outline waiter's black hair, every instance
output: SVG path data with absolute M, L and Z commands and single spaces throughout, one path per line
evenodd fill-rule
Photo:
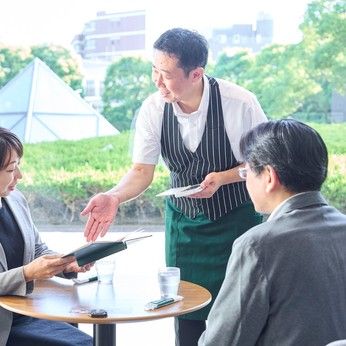
M 12 150 L 15 150 L 20 159 L 23 155 L 23 146 L 21 142 L 17 136 L 13 133 L 6 129 L 2 127 L 0 127 L 0 170 L 4 169 L 9 164 L 10 160 L 11 159 L 10 154 Z
M 153 48 L 178 58 L 179 62 L 179 67 L 183 69 L 187 76 L 190 72 L 190 71 L 198 67 L 202 67 L 205 68 L 208 60 L 208 44 L 206 38 L 195 31 L 179 28 L 173 28 L 163 33 L 156 41 Z
M 321 187 L 327 176 L 328 164 L 328 154 L 326 146 L 323 140 L 316 130 L 305 124 L 292 119 L 283 119 L 285 120 L 271 121 L 262 123 L 249 131 L 242 138 L 240 144 L 240 151 L 244 161 L 248 163 L 253 171 L 260 175 L 266 165 L 273 167 L 279 177 L 280 183 L 290 191 L 298 193 L 308 191 L 320 190 Z

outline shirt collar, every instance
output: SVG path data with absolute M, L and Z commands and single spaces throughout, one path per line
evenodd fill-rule
M 277 215 L 285 204 L 294 197 L 300 195 L 307 193 L 305 192 L 300 192 L 302 193 L 293 194 L 295 195 L 291 196 L 283 201 L 278 205 L 277 205 L 269 216 L 266 221 L 270 221 L 276 218 Z
M 210 87 L 208 78 L 204 75 L 203 74 L 203 79 L 204 83 L 203 92 L 200 104 L 198 110 L 190 114 L 187 114 L 182 111 L 177 102 L 173 102 L 172 104 L 174 113 L 177 117 L 185 117 L 189 116 L 190 117 L 194 115 L 198 115 L 204 112 L 208 112 L 209 98 L 209 91 Z

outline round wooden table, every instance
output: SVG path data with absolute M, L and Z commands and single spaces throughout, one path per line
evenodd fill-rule
M 92 282 L 80 285 L 73 284 L 70 280 L 59 279 L 43 280 L 36 281 L 34 292 L 26 297 L 12 296 L 0 296 L 0 306 L 10 311 L 37 318 L 74 323 L 90 323 L 94 325 L 94 345 L 101 346 L 111 346 L 116 345 L 116 323 L 139 322 L 177 316 L 203 308 L 211 301 L 211 295 L 208 290 L 198 285 L 185 281 L 181 281 L 178 294 L 184 297 L 182 301 L 151 311 L 144 310 L 145 304 L 154 299 L 158 299 L 157 292 L 152 285 L 147 285 L 144 277 L 131 282 L 127 280 L 118 280 L 113 284 L 103 284 L 96 282 Z M 87 313 L 92 309 L 105 309 L 109 316 L 105 318 L 92 318 Z

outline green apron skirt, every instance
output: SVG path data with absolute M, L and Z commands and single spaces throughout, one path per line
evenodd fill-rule
M 175 266 L 181 268 L 181 279 L 195 283 L 208 289 L 212 295 L 212 302 L 206 307 L 200 310 L 181 316 L 179 318 L 198 320 L 206 320 L 211 307 L 217 295 L 225 276 L 226 268 L 234 240 L 252 227 L 262 222 L 262 217 L 255 211 L 251 202 L 246 202 L 226 215 L 216 220 L 210 220 L 202 214 L 197 215 L 196 218 L 192 219 L 183 214 L 169 199 L 166 199 L 166 207 L 165 224 L 166 228 L 165 239 L 166 262 L 167 266 Z

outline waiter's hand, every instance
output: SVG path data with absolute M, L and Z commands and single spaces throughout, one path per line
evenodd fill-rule
M 187 197 L 194 198 L 209 198 L 219 189 L 222 184 L 223 186 L 223 179 L 222 172 L 216 173 L 218 172 L 210 172 L 205 178 L 201 184 L 200 184 L 203 189 L 203 190 L 199 192 L 189 196 Z
M 92 198 L 91 199 L 85 208 L 80 214 L 84 216 L 90 214 L 84 231 L 84 235 L 87 239 L 87 241 L 95 241 L 99 235 L 102 237 L 105 235 L 114 219 L 118 209 L 120 202 L 119 198 L 112 194 L 103 193 L 99 193 Z

